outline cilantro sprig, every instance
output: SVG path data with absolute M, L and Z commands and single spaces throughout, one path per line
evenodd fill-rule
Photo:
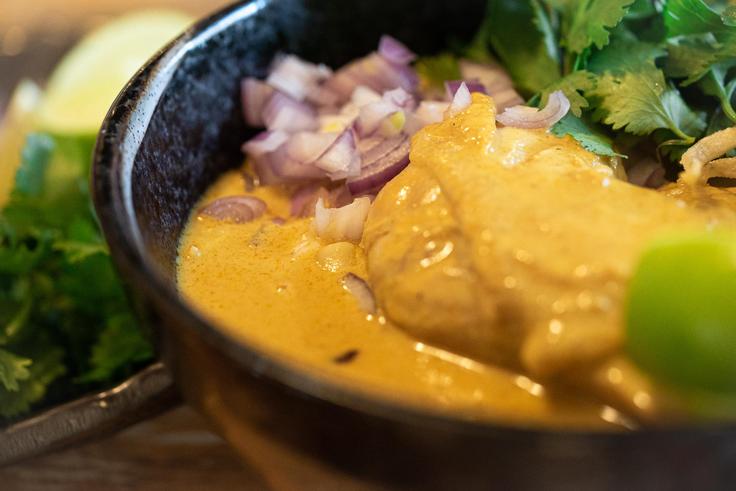
M 695 0 L 489 0 L 486 19 L 467 57 L 477 55 L 480 43 L 488 54 L 501 60 L 513 78 L 517 88 L 534 105 L 542 105 L 553 90 L 562 90 L 571 102 L 571 113 L 551 131 L 556 134 L 573 136 L 587 149 L 608 157 L 619 154 L 613 146 L 622 132 L 666 150 L 659 155 L 675 160 L 682 150 L 724 123 L 724 118 L 736 125 L 734 99 L 736 92 L 736 9 L 725 2 Z
M 0 212 L 0 420 L 16 417 L 41 403 L 63 400 L 89 390 L 107 385 L 128 374 L 152 356 L 151 347 L 140 331 L 130 311 L 93 213 L 88 191 L 88 173 L 93 138 L 56 138 L 43 134 L 35 134 L 28 137 L 10 201 Z

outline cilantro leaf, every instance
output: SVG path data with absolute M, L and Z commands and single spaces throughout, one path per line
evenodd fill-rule
M 118 375 L 133 363 L 146 361 L 153 355 L 150 343 L 144 338 L 132 316 L 128 314 L 122 314 L 108 320 L 107 325 L 100 335 L 99 339 L 92 350 L 91 361 L 92 369 L 81 378 L 85 381 L 104 381 Z
M 711 9 L 706 3 L 701 0 L 668 0 L 665 2 L 663 14 L 668 37 L 675 37 L 683 35 L 703 34 L 723 32 L 727 27 L 720 16 Z
M 93 138 L 58 137 L 40 134 L 28 137 L 10 200 L 0 212 L 0 417 L 14 417 L 41 403 L 50 389 L 56 397 L 71 397 L 112 383 L 151 357 L 151 348 L 139 332 L 114 269 L 93 212 L 88 191 L 88 174 Z M 117 337 L 106 334 L 112 319 L 128 319 Z M 122 343 L 116 352 L 112 345 L 116 342 Z M 94 371 L 97 377 L 84 378 Z
M 580 117 L 582 113 L 582 109 L 588 107 L 589 103 L 581 93 L 592 90 L 595 87 L 596 79 L 595 75 L 585 70 L 581 70 L 572 73 L 562 78 L 544 89 L 540 95 L 540 106 L 544 107 L 550 94 L 557 90 L 562 90 L 570 102 L 570 110 L 575 116 Z
M 684 86 L 690 85 L 705 76 L 710 69 L 718 60 L 719 45 L 712 33 L 703 35 L 695 35 L 667 40 L 667 47 L 668 55 L 664 67 L 667 76 L 674 78 L 685 78 Z
M 634 0 L 580 0 L 577 4 L 565 38 L 565 44 L 572 53 L 583 53 L 586 48 L 594 45 L 600 50 L 609 43 L 610 29 L 618 25 L 623 19 Z
M 19 388 L 19 382 L 27 379 L 31 376 L 28 367 L 32 362 L 30 359 L 18 356 L 0 348 L 0 384 L 8 391 L 18 392 Z
M 728 71 L 736 66 L 736 58 L 712 66 L 707 75 L 700 80 L 700 85 L 704 93 L 712 96 L 718 99 L 725 115 L 734 123 L 736 123 L 736 111 L 731 103 L 733 95 L 736 90 L 736 77 L 727 82 L 727 75 Z
M 559 56 L 556 39 L 552 38 L 551 24 L 544 9 L 537 0 L 489 0 L 487 14 L 475 43 L 490 46 L 509 72 L 518 89 L 527 94 L 537 93 L 553 83 L 561 76 Z
M 551 133 L 559 137 L 569 135 L 581 144 L 586 150 L 602 156 L 611 157 L 624 157 L 613 149 L 613 142 L 608 136 L 601 132 L 596 130 L 588 123 L 582 119 L 571 114 L 568 114 L 551 128 Z
M 591 56 L 587 67 L 589 71 L 601 75 L 608 71 L 617 75 L 622 75 L 627 72 L 640 70 L 643 67 L 654 67 L 655 60 L 665 55 L 665 50 L 655 44 L 625 39 L 614 39 L 609 46 L 602 50 L 597 52 Z
M 636 72 L 627 72 L 622 75 L 607 72 L 599 78 L 596 88 L 590 94 L 598 99 L 598 104 L 593 113 L 594 118 L 612 126 L 614 130 L 622 129 L 636 135 L 647 135 L 660 128 L 668 129 L 684 142 L 691 143 L 705 128 L 705 121 L 688 107 L 677 89 L 667 83 L 662 71 L 653 66 L 648 66 Z
M 732 100 L 735 85 L 728 75 L 729 70 L 735 66 L 736 52 L 736 28 L 731 21 L 731 11 L 727 9 L 722 17 L 701 0 L 667 0 L 664 13 L 668 37 L 667 41 L 669 54 L 665 68 L 668 75 L 677 78 L 685 78 L 681 85 L 686 86 L 699 82 L 699 86 L 704 94 L 717 98 L 727 118 L 736 123 L 736 111 L 733 107 Z
M 43 346 L 43 349 L 38 349 L 28 356 L 34 360 L 28 367 L 29 376 L 25 379 L 19 381 L 17 390 L 12 391 L 0 386 L 0 417 L 11 418 L 28 411 L 32 404 L 39 402 L 46 394 L 49 385 L 65 373 L 66 369 L 62 361 L 63 357 L 63 350 L 51 346 Z

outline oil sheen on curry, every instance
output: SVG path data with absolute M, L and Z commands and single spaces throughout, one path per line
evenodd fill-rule
M 572 137 L 558 138 L 545 130 L 496 126 L 494 100 L 476 92 L 467 108 L 441 122 L 424 127 L 411 138 L 410 164 L 377 193 L 341 208 L 329 206 L 335 195 L 324 189 L 307 205 L 317 216 L 291 217 L 294 188 L 280 184 L 253 186 L 246 173 L 232 170 L 210 188 L 193 214 L 180 245 L 178 284 L 183 296 L 228 333 L 312 375 L 372 396 L 463 418 L 526 426 L 624 429 L 707 417 L 691 394 L 651 375 L 632 360 L 627 349 L 626 300 L 633 274 L 645 248 L 654 239 L 676 229 L 706 233 L 734 229 L 736 202 L 731 191 L 684 178 L 652 190 L 629 183 L 614 171 L 610 161 L 583 149 Z M 266 207 L 245 220 L 229 219 L 207 207 L 220 198 L 251 195 Z M 338 216 L 343 209 L 353 216 Z

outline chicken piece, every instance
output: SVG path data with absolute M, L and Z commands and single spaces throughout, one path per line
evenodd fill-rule
M 583 149 L 572 138 L 558 138 L 545 131 L 495 127 L 493 99 L 475 93 L 470 107 L 455 117 L 422 130 L 413 138 L 410 166 L 379 193 L 369 215 L 363 237 L 371 283 L 379 304 L 391 321 L 415 337 L 481 360 L 520 370 L 544 381 L 559 380 L 602 387 L 601 376 L 583 376 L 620 352 L 623 342 L 623 305 L 627 282 L 643 247 L 649 239 L 669 229 L 733 227 L 736 217 L 732 207 L 723 208 L 723 199 L 736 204 L 731 194 L 705 206 L 692 206 L 692 200 L 679 199 L 617 180 L 603 159 Z M 620 407 L 621 396 L 611 397 Z

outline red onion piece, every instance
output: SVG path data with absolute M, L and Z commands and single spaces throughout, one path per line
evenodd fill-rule
M 289 135 L 282 131 L 277 130 L 275 131 L 265 131 L 258 134 L 253 138 L 245 143 L 242 148 L 243 152 L 247 154 L 248 156 L 256 158 L 276 150 L 289 139 Z
M 365 221 L 371 204 L 370 198 L 366 197 L 361 197 L 355 199 L 351 204 L 338 208 L 326 208 L 323 198 L 318 198 L 315 208 L 315 218 L 314 225 L 318 236 L 324 239 L 333 242 L 346 241 L 358 242 L 361 240 Z
M 452 117 L 469 107 L 472 101 L 471 94 L 465 82 L 462 82 L 455 93 L 451 103 L 445 114 L 445 117 Z
M 389 62 L 398 65 L 408 65 L 417 58 L 417 55 L 408 49 L 408 47 L 396 39 L 389 35 L 382 35 L 379 41 L 378 53 Z
M 361 166 L 361 157 L 357 150 L 356 138 L 352 130 L 348 129 L 342 133 L 325 153 L 316 160 L 315 165 L 316 167 L 325 171 L 330 179 L 335 180 L 345 179 L 347 177 L 359 175 Z
M 502 113 L 496 116 L 497 121 L 507 126 L 530 129 L 549 128 L 565 116 L 570 108 L 570 102 L 561 90 L 557 90 L 550 94 L 546 106 L 541 110 L 525 106 L 515 106 L 507 109 Z
M 354 296 L 360 308 L 365 312 L 369 314 L 376 314 L 376 301 L 373 293 L 367 282 L 362 278 L 352 273 L 349 273 L 342 278 L 343 288 Z
M 281 182 L 288 182 L 321 179 L 325 178 L 325 172 L 313 163 L 308 163 L 291 158 L 288 153 L 287 149 L 287 145 L 284 145 L 277 150 L 267 155 L 269 165 L 274 175 L 281 179 Z
M 347 179 L 347 187 L 353 195 L 362 195 L 375 192 L 401 172 L 409 164 L 410 139 L 405 135 L 401 135 L 378 144 L 363 154 L 364 165 L 359 176 Z
M 418 78 L 414 70 L 408 66 L 400 66 L 391 64 L 375 52 L 365 57 L 352 62 L 338 70 L 333 77 L 326 82 L 326 86 L 340 95 L 342 101 L 348 100 L 357 86 L 361 85 L 366 86 L 379 93 L 400 87 L 409 92 L 415 92 L 418 84 Z
M 265 125 L 262 116 L 263 109 L 275 90 L 261 81 L 251 78 L 246 78 L 241 81 L 241 102 L 244 118 L 247 124 L 254 127 L 260 127 Z
M 659 162 L 653 159 L 643 159 L 635 164 L 626 171 L 628 181 L 632 184 L 639 186 L 653 188 L 657 188 L 661 186 L 666 182 L 665 177 L 665 169 Z
M 342 207 L 352 203 L 355 197 L 354 197 L 345 183 L 329 191 L 329 202 L 335 207 Z
M 277 59 L 274 64 L 271 72 L 266 81 L 271 86 L 298 101 L 303 101 L 311 91 L 322 81 L 330 77 L 332 73 L 330 69 L 323 65 L 316 65 L 305 61 L 293 55 L 285 55 Z
M 314 215 L 316 202 L 320 198 L 327 201 L 330 195 L 325 188 L 318 184 L 311 184 L 303 187 L 296 190 L 291 197 L 290 202 L 290 214 L 294 217 L 308 217 Z
M 404 130 L 407 134 L 412 135 L 427 125 L 442 122 L 445 114 L 451 103 L 438 101 L 422 101 L 414 113 L 408 113 Z
M 306 101 L 316 105 L 319 107 L 331 108 L 337 105 L 340 99 L 339 95 L 323 85 L 311 87 L 306 95 Z
M 276 174 L 272 167 L 270 154 L 266 154 L 261 157 L 252 159 L 249 160 L 249 164 L 252 165 L 253 171 L 257 178 L 257 185 L 262 186 L 280 184 L 286 181 Z
M 318 126 L 317 115 L 312 107 L 304 103 L 297 101 L 282 93 L 276 91 L 265 106 L 263 110 L 263 119 L 268 130 L 281 130 L 289 132 L 316 130 Z
M 366 138 L 358 139 L 357 148 L 362 157 L 371 149 L 385 141 L 385 138 L 377 137 L 370 137 Z M 365 162 L 362 163 L 365 164 Z
M 481 93 L 486 94 L 488 93 L 484 85 L 476 80 L 455 80 L 451 81 L 445 81 L 445 87 L 448 100 L 452 100 L 460 87 L 464 82 L 470 93 L 477 92 Z
M 478 81 L 485 86 L 488 95 L 492 96 L 496 105 L 497 114 L 507 108 L 525 103 L 523 99 L 514 88 L 513 82 L 510 76 L 503 67 L 496 63 L 490 62 L 482 64 L 469 61 L 470 60 L 460 60 L 459 64 L 460 72 L 464 79 L 473 79 Z
M 292 194 L 290 202 L 290 215 L 296 217 L 305 217 L 314 216 L 316 203 L 318 199 L 322 199 L 324 203 L 328 203 L 332 206 L 337 207 L 343 207 L 353 202 L 353 197 L 346 185 L 342 185 L 329 191 L 325 189 L 320 183 L 313 183 L 299 188 Z
M 371 135 L 376 132 L 383 120 L 399 111 L 399 108 L 393 104 L 380 99 L 379 101 L 365 105 L 360 110 L 358 117 L 355 122 L 356 131 L 360 137 L 366 137 Z
M 428 124 L 438 123 L 443 121 L 445 111 L 449 108 L 449 104 L 445 102 L 433 101 L 422 101 L 419 106 L 415 114 L 425 125 Z
M 318 132 L 299 132 L 292 135 L 286 146 L 288 157 L 306 164 L 313 163 L 327 151 L 335 142 L 342 133 L 336 132 L 320 133 Z
M 465 60 L 460 60 L 459 63 L 460 72 L 464 80 L 476 80 L 484 86 L 490 95 L 506 90 L 513 87 L 513 82 L 509 74 L 500 65 L 491 62 L 482 64 Z
M 370 88 L 365 86 L 360 85 L 355 88 L 352 93 L 351 97 L 351 101 L 356 107 L 360 108 L 368 104 L 378 102 L 382 100 L 382 96 Z
M 266 203 L 256 197 L 248 196 L 230 196 L 218 199 L 206 205 L 199 210 L 199 214 L 213 218 L 222 221 L 226 221 L 236 223 L 245 223 L 253 220 L 263 215 L 267 208 Z
M 382 99 L 386 102 L 395 106 L 398 108 L 406 110 L 414 110 L 416 106 L 416 101 L 413 95 L 400 87 L 383 93 Z

